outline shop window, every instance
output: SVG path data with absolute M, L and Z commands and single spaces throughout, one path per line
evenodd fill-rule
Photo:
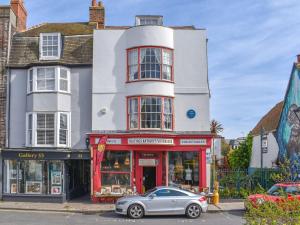
M 192 190 L 197 192 L 198 191 L 199 181 L 199 157 L 198 152 L 169 152 L 169 185 L 174 185 L 179 186 L 184 189 Z
M 53 195 L 62 193 L 63 184 L 62 179 L 63 163 L 60 161 L 54 161 L 32 160 L 25 160 L 18 162 L 15 160 L 4 160 L 4 192 L 10 194 L 19 194 L 42 195 Z
M 144 97 L 133 97 L 128 99 L 128 122 L 129 120 L 128 129 L 150 129 L 169 130 L 173 130 L 173 99 L 166 97 L 142 96 Z
M 130 194 L 134 191 L 131 188 L 131 181 L 130 183 L 131 177 L 130 173 L 131 171 L 131 153 L 128 151 L 106 151 L 102 162 L 101 163 L 101 195 L 117 195 Z
M 127 53 L 128 61 L 128 81 L 147 80 L 156 80 L 169 81 L 173 81 L 173 50 L 165 48 L 159 47 L 139 47 L 137 48 L 129 49 Z

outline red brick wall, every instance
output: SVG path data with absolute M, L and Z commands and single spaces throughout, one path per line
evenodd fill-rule
M 105 9 L 101 1 L 95 6 L 91 6 L 89 10 L 89 22 L 92 23 L 96 23 L 98 29 L 103 29 L 105 25 Z

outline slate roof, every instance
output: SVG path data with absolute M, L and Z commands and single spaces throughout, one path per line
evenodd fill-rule
M 284 101 L 282 101 L 277 104 L 262 118 L 251 132 L 253 136 L 261 135 L 260 134 L 261 127 L 263 127 L 264 128 L 266 132 L 272 132 L 276 130 L 278 125 L 282 109 L 283 109 Z
M 10 56 L 7 66 L 11 68 L 21 68 L 42 65 L 65 65 L 69 66 L 84 65 L 92 65 L 93 51 L 93 31 L 96 25 L 92 25 L 87 22 L 79 22 L 77 23 L 46 23 L 35 26 L 23 32 L 17 33 L 14 36 L 12 40 Z M 40 33 L 50 33 L 55 32 L 61 33 L 63 39 L 61 59 L 52 61 L 49 60 L 39 61 L 39 39 Z M 195 30 L 195 26 L 178 26 L 176 27 L 169 27 L 174 29 Z M 128 29 L 132 26 L 106 26 L 105 29 Z

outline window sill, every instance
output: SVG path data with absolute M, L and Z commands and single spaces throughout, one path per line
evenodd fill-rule
M 175 84 L 175 82 L 173 81 L 158 79 L 142 79 L 138 80 L 134 80 L 132 81 L 127 80 L 125 83 L 127 84 L 128 83 L 145 82 L 159 82 L 170 83 Z
M 57 93 L 62 94 L 71 95 L 71 92 L 58 91 L 54 90 L 54 91 L 47 90 L 45 91 L 37 91 L 27 92 L 27 95 L 36 94 L 42 94 L 53 93 Z

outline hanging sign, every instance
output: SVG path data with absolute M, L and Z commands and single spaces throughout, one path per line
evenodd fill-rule
M 135 145 L 172 145 L 174 144 L 174 140 L 173 139 L 157 138 L 129 138 L 128 140 L 128 144 Z

